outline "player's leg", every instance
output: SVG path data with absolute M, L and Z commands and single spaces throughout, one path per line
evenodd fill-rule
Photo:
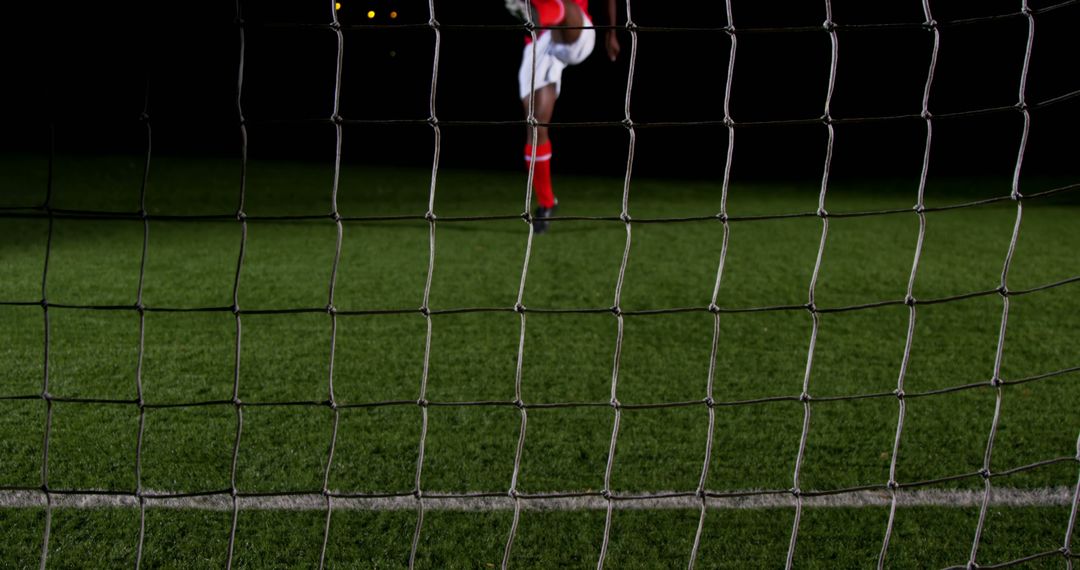
M 534 216 L 534 230 L 538 233 L 542 233 L 548 229 L 549 221 L 544 219 L 554 215 L 558 203 L 553 192 L 550 167 L 550 162 L 552 155 L 552 148 L 547 126 L 538 126 L 536 130 L 535 151 L 532 129 L 528 130 L 526 135 L 525 156 L 526 166 L 535 159 L 533 170 L 533 190 L 536 197 L 537 206 Z M 539 123 L 549 123 L 552 117 L 555 103 L 558 95 L 556 84 L 547 84 L 523 99 L 524 111 L 527 117 L 531 98 L 533 106 L 533 115 Z

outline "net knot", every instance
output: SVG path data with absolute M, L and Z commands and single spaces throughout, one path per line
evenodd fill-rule
M 430 210 L 425 213 L 424 218 L 426 221 L 430 222 L 434 222 L 438 219 L 437 218 L 436 214 L 432 211 L 431 212 Z
M 999 295 L 1003 297 L 1007 297 L 1011 294 L 1010 293 L 1006 285 L 1001 285 L 996 290 Z
M 726 127 L 731 128 L 735 127 L 735 122 L 733 118 L 729 116 L 725 116 L 723 120 L 723 123 Z
M 999 377 L 994 376 L 996 377 L 991 378 L 990 382 L 990 386 L 996 388 L 998 388 L 1004 385 L 1004 380 Z
M 798 487 L 792 487 L 789 492 L 793 495 L 792 496 L 797 498 L 801 497 L 802 493 L 801 489 Z
M 430 18 L 427 25 L 433 29 L 438 30 L 440 27 L 440 23 L 433 17 L 431 18 Z
M 520 314 L 524 314 L 526 311 L 526 307 L 521 303 L 519 302 L 514 304 L 514 311 Z
M 230 495 L 233 499 L 236 499 L 239 493 L 237 488 L 234 486 L 235 487 L 231 487 L 229 491 Z
M 823 22 L 822 26 L 825 31 L 831 33 L 836 31 L 837 27 L 836 23 L 831 20 L 827 20 Z
M 423 494 L 422 490 L 419 489 L 415 489 L 412 494 L 415 499 L 420 500 L 423 498 Z
M 902 400 L 905 398 L 906 394 L 904 390 L 898 388 L 898 389 L 894 390 L 893 392 L 896 397 L 900 400 Z
M 437 117 L 433 115 L 429 117 L 426 119 L 428 125 L 436 129 L 439 125 L 439 121 Z
M 338 223 L 342 221 L 342 217 L 340 213 L 336 211 L 335 211 L 330 214 L 330 218 L 336 223 Z
M 429 317 L 431 314 L 430 308 L 425 305 L 419 308 L 419 312 L 425 317 Z
M 932 113 L 928 110 L 923 110 L 920 114 L 921 118 L 928 121 L 932 119 L 933 117 Z
M 917 302 L 916 298 L 912 295 L 910 294 L 905 294 L 904 304 L 910 307 L 914 306 L 918 303 Z
M 240 27 L 244 27 L 245 23 L 245 21 L 240 17 L 236 17 L 234 20 L 234 24 Z
M 332 30 L 336 31 L 340 31 L 341 29 L 341 24 L 335 19 L 329 26 Z
M 331 410 L 335 410 L 335 412 L 338 408 L 338 405 L 336 401 L 332 399 L 330 399 L 325 402 L 324 402 Z
M 1014 109 L 1021 112 L 1026 112 L 1029 108 L 1028 104 L 1024 101 L 1020 101 L 1014 105 Z
M 1028 6 L 1026 2 L 1025 3 L 1025 4 L 1021 10 L 1021 13 L 1025 16 L 1030 18 L 1034 15 L 1034 11 Z
M 803 392 L 799 397 L 799 401 L 803 403 L 809 403 L 812 399 L 811 395 L 807 392 Z
M 241 311 L 239 305 L 234 303 L 234 304 L 230 306 L 230 310 L 235 316 L 239 316 L 239 315 Z
M 897 490 L 901 487 L 900 486 L 898 482 L 892 479 L 890 479 L 887 483 L 888 490 L 889 489 L 893 491 Z
M 512 499 L 517 499 L 519 495 L 518 491 L 515 489 L 510 489 L 508 492 L 508 496 Z
M 622 126 L 623 126 L 628 129 L 633 129 L 634 125 L 633 121 L 629 118 L 626 118 L 621 121 Z
M 525 403 L 521 400 L 517 399 L 513 401 L 513 405 L 520 410 L 525 408 L 526 407 Z
M 321 495 L 326 498 L 330 498 L 331 493 L 329 489 L 327 488 L 323 488 L 321 492 Z
M 246 118 L 242 115 L 240 115 L 238 120 L 239 122 L 239 126 L 243 127 L 246 126 Z
M 736 29 L 732 24 L 731 26 L 730 24 L 721 29 L 725 32 L 725 33 L 732 36 L 736 34 Z
M 707 396 L 703 401 L 708 408 L 712 408 L 715 407 L 715 401 L 711 396 Z
M 601 491 L 601 495 L 604 499 L 609 501 L 613 499 L 613 495 L 610 490 L 606 489 L 605 489 Z
M 817 308 L 815 303 L 812 301 L 805 304 L 804 307 L 809 313 L 813 314 L 817 312 Z
M 627 30 L 633 33 L 638 31 L 638 26 L 635 21 L 629 20 L 628 19 L 625 26 Z
M 52 397 L 51 393 L 47 391 L 43 391 L 41 394 L 42 399 L 46 400 L 47 401 L 52 399 Z
M 333 304 L 328 304 L 326 308 L 326 312 L 330 315 L 335 315 L 337 314 L 338 310 Z
M 991 478 L 992 475 L 989 469 L 985 468 L 978 470 L 978 475 L 985 480 Z
M 40 304 L 43 309 L 48 309 L 49 305 L 47 299 L 42 299 L 39 304 Z
M 247 218 L 247 214 L 242 210 L 238 210 L 236 214 L 236 217 L 237 221 L 244 222 Z
M 829 215 L 826 209 L 822 207 L 819 207 L 816 212 L 816 215 L 821 218 L 827 218 Z
M 343 117 L 339 114 L 333 114 L 330 119 L 333 124 L 337 125 L 341 125 L 343 122 Z
M 430 402 L 425 398 L 421 398 L 417 400 L 417 405 L 422 408 L 425 408 L 429 406 Z
M 609 309 L 613 315 L 618 316 L 622 316 L 622 308 L 617 305 L 613 306 Z
M 708 310 L 710 313 L 717 314 L 720 312 L 720 308 L 717 304 L 713 303 L 709 303 Z
M 716 215 L 717 220 L 721 222 L 722 223 L 728 223 L 730 218 L 726 212 L 721 212 Z
M 938 27 L 938 22 L 933 19 L 929 19 L 922 24 L 923 28 L 929 31 L 935 31 Z
M 134 306 L 135 309 L 140 315 L 144 313 L 146 309 L 146 305 L 141 302 L 137 302 Z
M 623 211 L 620 215 L 619 218 L 622 222 L 627 223 L 631 223 L 632 219 L 628 212 Z
M 917 204 L 913 207 L 913 211 L 918 214 L 922 214 L 926 212 L 926 208 L 925 205 L 921 204 Z
M 139 114 L 138 120 L 143 123 L 148 122 L 150 118 L 148 112 L 144 111 Z
M 610 401 L 610 406 L 614 409 L 618 410 L 621 409 L 622 405 L 620 401 L 616 398 L 612 398 Z
M 1072 557 L 1072 553 L 1071 548 L 1067 546 L 1064 546 L 1059 549 L 1059 551 L 1063 556 L 1067 558 L 1071 558 Z
M 242 400 L 237 396 L 235 396 L 231 399 L 231 403 L 235 406 L 239 407 L 243 405 L 243 404 Z

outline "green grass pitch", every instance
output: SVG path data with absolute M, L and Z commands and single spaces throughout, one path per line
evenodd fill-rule
M 185 221 L 154 219 L 149 222 L 143 301 L 147 307 L 142 382 L 147 405 L 231 400 L 237 330 L 232 312 L 159 312 L 155 308 L 230 307 L 242 230 L 237 220 Z M 245 406 L 235 484 L 242 493 L 320 492 L 334 419 L 327 400 L 332 319 L 324 312 L 243 315 L 238 390 L 245 404 L 313 403 Z M 808 310 L 721 313 L 714 396 L 719 403 L 758 402 L 717 407 L 707 490 L 718 492 L 791 489 L 803 422 L 802 386 L 813 324 Z M 427 322 L 420 313 L 429 261 L 429 225 L 423 220 L 345 221 L 334 303 L 339 310 L 410 309 L 410 313 L 338 316 L 334 368 L 335 399 L 341 405 L 419 399 Z M 897 304 L 821 315 L 809 386 L 812 413 L 799 484 L 804 491 L 884 485 L 888 480 L 899 407 L 896 397 L 828 400 L 895 390 L 908 327 L 908 307 Z M 527 313 L 521 391 L 525 404 L 594 402 L 600 406 L 529 409 L 518 487 L 522 493 L 595 492 L 603 489 L 614 415 L 609 401 L 618 320 L 610 313 Z M 40 488 L 46 408 L 41 398 L 46 330 L 40 305 L 0 305 L 0 488 Z M 707 311 L 626 315 L 617 395 L 624 405 L 704 400 L 715 317 Z M 140 316 L 134 311 L 51 308 L 48 392 L 59 399 L 135 400 Z M 805 304 L 823 227 L 817 217 L 733 221 L 717 304 L 724 309 Z M 916 244 L 918 215 L 831 218 L 815 299 L 818 308 L 838 308 L 904 298 Z M 421 484 L 426 493 L 508 492 L 522 417 L 513 405 L 431 406 Z M 513 401 L 521 318 L 511 311 L 434 314 L 426 398 L 434 403 Z M 241 310 L 326 307 L 337 227 L 326 218 L 299 222 L 250 220 L 238 296 Z M 724 225 L 711 220 L 634 225 L 620 308 L 626 311 L 708 306 L 716 279 Z M 57 218 L 53 223 L 46 296 L 51 304 L 134 306 L 143 246 L 143 221 Z M 516 303 L 528 232 L 522 220 L 437 222 L 430 309 L 509 308 Z M 140 485 L 161 493 L 229 490 L 237 410 L 228 404 L 146 408 Z M 627 234 L 621 221 L 566 221 L 534 240 L 523 301 L 528 309 L 611 308 Z M 1017 212 L 1016 202 L 1005 201 L 969 208 L 930 212 L 914 296 L 921 301 L 997 289 Z M 60 401 L 53 404 L 47 481 L 51 489 L 134 491 L 138 406 Z M 910 395 L 990 380 L 993 371 L 1004 299 L 994 294 L 919 306 L 905 389 Z M 624 410 L 610 483 L 614 494 L 695 491 L 705 458 L 709 410 L 697 405 Z M 995 390 L 987 386 L 908 399 L 896 479 L 907 484 L 980 471 L 994 414 Z M 416 403 L 342 408 L 328 488 L 345 493 L 407 493 L 413 491 L 422 416 Z M 993 473 L 1077 454 L 1079 374 L 1071 372 L 1005 387 L 992 458 Z M 1011 297 L 1001 376 L 1014 381 L 1080 366 L 1080 282 Z M 1016 292 L 1080 276 L 1080 202 L 1071 192 L 1027 202 L 1007 285 Z M 708 510 L 697 565 L 703 568 L 783 567 L 795 510 L 778 508 Z M 47 562 L 52 567 L 125 567 L 136 563 L 138 508 L 54 509 Z M 885 530 L 888 506 L 804 509 L 795 556 L 796 568 L 874 567 Z M 241 510 L 233 562 L 244 569 L 317 566 L 326 516 L 322 510 Z M 147 510 L 143 568 L 223 567 L 227 554 L 231 511 L 152 507 Z M 419 568 L 492 568 L 500 565 L 513 511 L 427 511 L 417 551 Z M 510 562 L 514 567 L 595 567 L 604 533 L 604 510 L 523 511 Z M 969 506 L 899 508 L 887 562 L 896 569 L 967 564 L 980 508 Z M 240 170 L 236 161 L 153 159 L 146 199 L 150 214 L 235 214 Z M 615 510 L 608 568 L 686 567 L 698 522 L 698 509 Z M 399 567 L 408 563 L 416 510 L 340 510 L 333 511 L 326 553 L 328 567 Z M 136 212 L 143 167 L 138 160 L 58 157 L 52 207 Z M 245 210 L 252 217 L 329 213 L 331 166 L 252 161 Z M 1062 506 L 992 506 L 978 554 L 982 565 L 1062 548 L 1071 508 Z M 345 166 L 338 199 L 342 216 L 422 215 L 427 209 L 429 172 Z M 0 302 L 40 302 L 49 221 L 45 218 L 0 216 Z M 444 171 L 438 175 L 434 210 L 440 218 L 520 214 L 525 204 L 521 174 Z M 634 219 L 710 216 L 720 209 L 719 182 L 633 180 L 628 209 Z M 816 211 L 819 188 L 808 184 L 734 184 L 728 214 L 740 217 Z M 39 564 L 45 517 L 43 508 L 0 507 L 0 566 L 31 569 Z M 565 216 L 619 216 L 623 180 L 558 176 L 555 182 Z M 832 184 L 825 202 L 830 213 L 912 207 L 915 183 Z M 5 158 L 2 207 L 40 204 L 45 195 L 44 162 Z M 1080 468 L 1073 459 L 992 479 L 996 489 L 1075 489 Z M 941 206 L 1009 194 L 1008 181 L 930 180 L 926 205 Z M 973 475 L 926 487 L 931 490 L 983 489 L 983 478 Z M 1034 568 L 1065 568 L 1058 554 L 1028 564 Z M 1023 181 L 1027 194 L 1056 186 L 1054 181 Z

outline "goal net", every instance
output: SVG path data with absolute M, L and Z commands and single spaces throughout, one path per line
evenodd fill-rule
M 1024 167 L 1038 153 L 1067 153 L 1037 133 L 1072 128 L 1080 91 L 1075 84 L 1034 97 L 1028 83 L 1065 55 L 1036 48 L 1077 18 L 1080 4 L 1019 1 L 1004 11 L 946 17 L 928 0 L 887 21 L 866 21 L 829 0 L 813 5 L 815 22 L 740 16 L 740 0 L 726 0 L 696 25 L 672 24 L 656 8 L 639 21 L 636 2 L 618 1 L 615 23 L 593 2 L 598 53 L 611 31 L 623 46 L 616 66 L 567 70 L 567 93 L 552 123 L 540 123 L 531 104 L 523 117 L 461 118 L 441 99 L 470 68 L 455 41 L 480 35 L 536 39 L 550 30 L 531 21 L 459 22 L 442 3 L 324 2 L 310 20 L 292 21 L 238 1 L 228 32 L 236 48 L 227 117 L 237 159 L 177 158 L 155 146 L 178 122 L 157 112 L 154 73 L 137 96 L 138 159 L 124 158 L 125 183 L 93 172 L 116 158 L 67 155 L 62 144 L 71 122 L 50 122 L 46 158 L 35 162 L 15 153 L 2 160 L 13 189 L 0 205 L 0 259 L 9 283 L 0 287 L 4 379 L 0 386 L 0 516 L 7 533 L 0 560 L 13 566 L 124 563 L 454 566 L 694 566 L 814 564 L 1008 566 L 1044 559 L 1073 567 L 1080 478 L 1080 352 L 1080 266 L 1075 262 L 1077 169 L 1029 178 Z M 618 177 L 555 176 L 564 200 L 547 236 L 533 230 L 535 160 L 523 176 L 446 168 L 447 160 L 473 165 L 455 135 L 473 129 L 536 141 L 541 126 L 565 136 L 569 163 L 599 140 L 618 144 L 598 154 Z M 940 64 L 971 30 L 1007 26 L 1012 66 L 990 64 L 1010 85 L 1011 100 L 998 102 L 936 91 L 958 63 Z M 918 49 L 870 56 L 902 60 L 920 79 L 895 112 L 843 91 L 848 43 L 870 50 L 869 35 Z M 694 36 L 708 53 L 680 55 L 714 78 L 699 87 L 642 85 L 641 67 L 663 77 L 648 51 L 666 38 Z M 821 67 L 796 70 L 822 89 L 801 115 L 783 112 L 783 79 L 741 62 L 802 61 L 804 46 L 818 45 Z M 430 152 L 429 171 L 349 162 L 351 134 L 369 155 L 392 162 L 400 148 L 388 132 L 407 132 Z M 290 42 L 319 44 L 324 61 L 291 67 L 312 88 L 273 92 L 264 75 L 287 63 Z M 427 116 L 390 116 L 348 101 L 351 96 L 393 107 L 395 97 L 422 102 Z M 572 83 L 589 73 L 618 74 L 615 89 L 594 91 L 603 111 Z M 881 153 L 907 157 L 904 172 L 854 164 Z M 365 93 L 393 68 L 410 92 Z M 309 94 L 323 102 L 320 112 L 300 117 L 287 107 Z M 877 129 L 891 143 L 877 151 L 865 148 L 860 129 Z M 994 148 L 992 157 L 961 157 L 964 143 Z M 273 149 L 301 150 L 307 162 L 279 161 Z M 974 172 L 951 171 L 940 163 L 954 159 L 981 166 Z M 812 183 L 784 180 L 788 168 L 814 172 Z M 861 173 L 859 180 L 836 179 L 842 167 Z M 107 198 L 124 183 L 129 200 Z M 755 88 L 772 92 L 755 108 Z M 376 48 L 353 55 L 349 42 Z M 679 159 L 698 163 L 683 177 Z

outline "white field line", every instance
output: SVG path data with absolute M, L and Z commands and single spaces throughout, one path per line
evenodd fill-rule
M 1007 507 L 1070 506 L 1073 500 L 1073 489 L 1062 486 L 1028 489 L 994 488 L 991 501 L 992 506 Z M 901 490 L 898 494 L 898 505 L 902 507 L 979 507 L 985 491 L 980 490 Z M 265 497 L 238 497 L 239 508 L 249 510 L 326 510 L 326 498 L 319 494 Z M 475 511 L 514 510 L 515 502 L 511 497 L 425 497 L 424 510 Z M 843 494 L 803 497 L 805 507 L 887 507 L 890 503 L 890 494 L 884 491 L 857 491 Z M 82 494 L 52 494 L 52 503 L 55 508 L 137 508 L 140 502 L 133 496 Z M 765 509 L 794 507 L 794 496 L 783 494 L 712 498 L 707 499 L 710 509 Z M 146 498 L 147 508 L 211 510 L 232 510 L 232 498 L 228 493 L 208 496 L 173 498 Z M 608 501 L 601 497 L 524 498 L 520 505 L 527 510 L 555 510 L 559 511 L 606 510 Z M 417 509 L 416 497 L 352 498 L 333 498 L 333 509 L 385 511 Z M 621 509 L 699 509 L 701 504 L 697 497 L 660 497 L 643 499 L 617 499 L 614 506 Z M 46 504 L 45 493 L 38 491 L 2 491 L 0 495 L 0 508 L 43 508 Z M 150 494 L 166 494 L 156 491 L 146 491 Z

